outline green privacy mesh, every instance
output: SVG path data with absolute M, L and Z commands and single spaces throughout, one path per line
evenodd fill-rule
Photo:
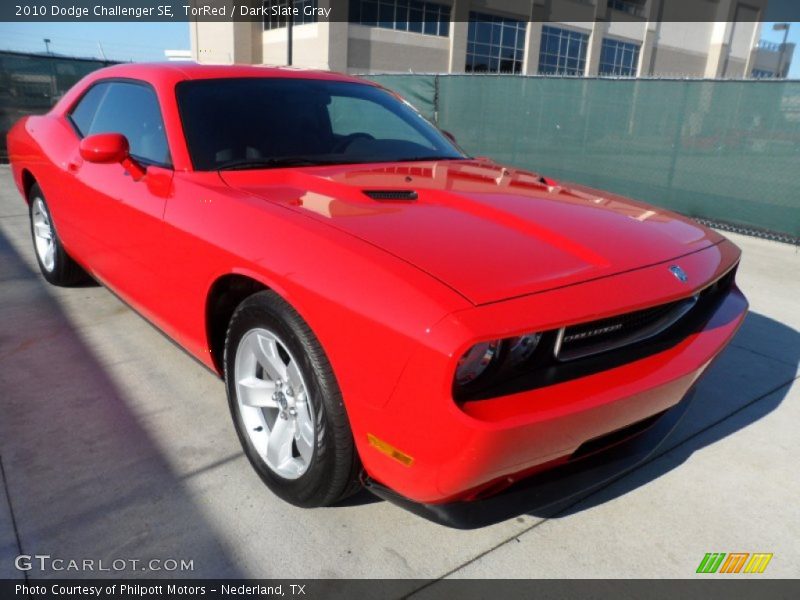
M 389 89 L 394 90 L 405 98 L 430 120 L 435 121 L 436 99 L 436 87 L 439 75 L 364 75 L 365 79 L 372 80 Z
M 455 134 L 462 146 L 473 155 L 484 155 L 557 178 L 603 188 L 695 216 L 800 237 L 800 82 L 574 79 L 492 75 L 371 75 L 367 76 L 404 96 L 440 127 Z M 23 114 L 42 113 L 84 75 L 109 63 L 98 61 L 0 52 L 0 158 L 6 158 L 5 133 Z
M 12 125 L 21 117 L 28 114 L 41 114 L 47 111 L 67 90 L 88 73 L 113 63 L 96 60 L 85 60 L 66 57 L 31 55 L 9 52 L 0 52 L 0 159 L 7 160 L 6 134 Z
M 800 236 L 800 82 L 577 79 L 479 75 L 374 75 L 369 78 L 399 92 L 428 115 L 436 115 L 438 126 L 455 134 L 462 146 L 473 155 L 481 155 L 557 178 L 602 188 L 694 216 L 772 231 L 795 237 Z

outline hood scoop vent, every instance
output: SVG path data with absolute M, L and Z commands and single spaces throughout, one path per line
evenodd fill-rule
M 415 201 L 418 197 L 417 192 L 413 190 L 363 190 L 363 193 L 374 200 L 383 201 Z

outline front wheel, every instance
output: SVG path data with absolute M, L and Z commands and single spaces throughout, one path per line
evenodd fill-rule
M 328 360 L 314 334 L 294 309 L 273 292 L 265 291 L 250 296 L 235 311 L 227 332 L 225 351 L 225 377 L 230 409 L 236 429 L 246 455 L 261 478 L 276 495 L 297 506 L 312 507 L 332 504 L 357 491 L 360 465 L 340 392 Z
M 85 272 L 69 255 L 64 248 L 57 234 L 49 208 L 39 184 L 32 186 L 29 195 L 29 213 L 31 233 L 35 252 L 40 271 L 46 280 L 53 285 L 64 286 L 74 285 L 88 278 Z

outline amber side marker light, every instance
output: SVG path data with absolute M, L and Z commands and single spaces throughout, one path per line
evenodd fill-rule
M 414 460 L 412 456 L 407 455 L 390 444 L 378 438 L 372 434 L 367 433 L 368 443 L 379 451 L 396 460 L 406 466 L 411 466 Z

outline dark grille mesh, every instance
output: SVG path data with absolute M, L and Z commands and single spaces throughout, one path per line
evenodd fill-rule
M 685 301 L 678 301 L 647 309 L 582 324 L 566 328 L 561 348 L 562 352 L 573 351 L 598 344 L 613 343 L 614 339 L 619 339 L 646 328 L 662 319 L 683 305 Z
M 688 298 L 625 314 L 566 327 L 557 357 L 565 360 L 613 349 L 646 339 L 669 329 L 688 315 L 700 310 L 709 304 L 707 300 L 730 287 L 735 273 L 732 271 L 702 291 L 696 299 Z

